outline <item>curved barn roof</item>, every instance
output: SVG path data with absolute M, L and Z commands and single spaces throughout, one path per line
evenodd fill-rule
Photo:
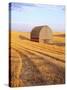
M 33 33 L 33 31 L 40 32 L 40 30 L 45 26 L 37 26 L 33 28 L 32 31 Z
M 43 27 L 44 26 L 37 26 L 33 28 L 31 34 L 36 35 L 34 36 L 38 36 L 40 31 Z
M 51 30 L 51 28 L 47 25 L 43 26 L 37 26 L 33 28 L 31 34 L 37 36 L 39 35 L 40 31 L 43 27 L 47 28 Z

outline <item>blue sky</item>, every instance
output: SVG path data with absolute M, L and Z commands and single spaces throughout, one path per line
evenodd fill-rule
M 65 14 L 65 7 L 62 5 L 51 5 L 37 4 L 32 4 L 28 3 L 30 4 L 24 3 L 11 3 L 11 26 L 12 30 L 21 31 L 31 31 L 33 27 L 37 26 L 40 25 L 38 26 L 43 25 L 49 25 L 53 30 L 54 31 L 64 31 L 65 27 L 64 19 L 65 17 L 64 18 Z

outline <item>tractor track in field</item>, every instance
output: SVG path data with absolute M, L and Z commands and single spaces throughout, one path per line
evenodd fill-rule
M 22 68 L 20 77 L 24 84 L 24 86 L 37 85 L 41 85 L 54 84 L 58 84 L 62 83 L 60 84 L 64 83 L 65 76 L 64 69 L 65 68 L 62 69 L 59 65 L 59 67 L 55 64 L 51 62 L 48 62 L 51 60 L 47 60 L 51 58 L 54 60 L 57 60 L 55 58 L 51 57 L 47 59 L 45 55 L 43 56 L 45 57 L 39 56 L 39 54 L 43 55 L 43 53 L 35 51 L 28 50 L 28 48 L 24 48 L 22 47 L 21 51 L 20 48 L 22 46 L 19 46 L 18 50 L 14 48 L 11 48 L 14 50 L 19 53 L 20 56 L 22 61 Z M 64 62 L 59 61 L 59 62 L 64 63 Z M 21 85 L 22 87 L 22 84 Z
M 37 45 L 33 44 L 29 43 L 31 42 L 27 42 L 30 46 L 34 48 L 38 48 L 40 50 L 45 50 L 52 53 L 61 54 L 63 55 L 65 53 L 57 49 L 52 49 L 56 46 L 55 44 L 53 48 L 53 45 L 52 48 L 49 44 L 45 44 L 49 47 L 48 48 L 44 46 L 39 45 L 35 44 Z
M 21 45 L 22 44 L 18 44 L 20 50 L 21 49 L 22 51 L 22 47 L 23 48 L 29 51 L 36 52 L 44 56 L 44 55 L 48 57 L 53 58 L 58 61 L 64 63 L 65 63 L 65 62 L 64 58 L 66 57 L 60 59 L 59 56 L 51 55 L 55 53 L 53 52 L 54 53 L 50 52 L 46 52 L 46 49 L 44 52 L 43 49 L 38 50 L 40 49 L 37 50 L 37 47 L 36 49 L 32 49 Z M 35 47 L 31 45 L 31 46 L 28 47 L 33 47 L 33 48 Z M 59 55 L 62 56 L 63 56 L 63 54 Z M 55 54 L 58 55 L 58 54 L 59 53 Z
M 41 85 L 42 83 L 42 85 L 46 84 L 46 83 L 45 79 L 44 81 L 39 71 L 36 67 L 32 62 L 29 57 L 24 54 L 23 53 L 16 49 L 12 48 L 13 49 L 20 54 L 21 58 L 22 62 L 21 60 L 22 66 L 22 68 L 20 78 L 23 82 L 24 84 L 24 86 L 37 85 Z M 15 57 L 14 56 L 14 58 L 15 58 Z M 22 87 L 22 84 L 21 85 Z

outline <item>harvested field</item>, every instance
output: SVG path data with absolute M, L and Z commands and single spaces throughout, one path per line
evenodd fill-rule
M 28 32 L 13 32 L 15 31 L 11 32 L 11 39 L 10 48 L 9 48 L 11 53 L 10 58 L 9 57 L 11 63 L 10 67 L 11 75 L 11 79 L 10 83 L 12 87 L 25 86 L 30 86 L 43 85 L 64 84 L 65 82 L 65 55 L 64 57 L 65 51 L 65 43 L 64 39 L 65 40 L 64 33 L 54 33 L 53 38 L 53 42 L 52 44 L 46 43 L 42 43 L 34 42 L 30 40 L 30 33 Z M 60 44 L 63 43 L 63 45 Z M 62 36 L 63 34 L 64 36 Z

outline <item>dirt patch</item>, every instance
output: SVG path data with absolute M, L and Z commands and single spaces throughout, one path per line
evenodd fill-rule
M 57 35 L 53 35 L 56 36 L 61 37 L 65 37 L 65 34 L 61 34 Z

